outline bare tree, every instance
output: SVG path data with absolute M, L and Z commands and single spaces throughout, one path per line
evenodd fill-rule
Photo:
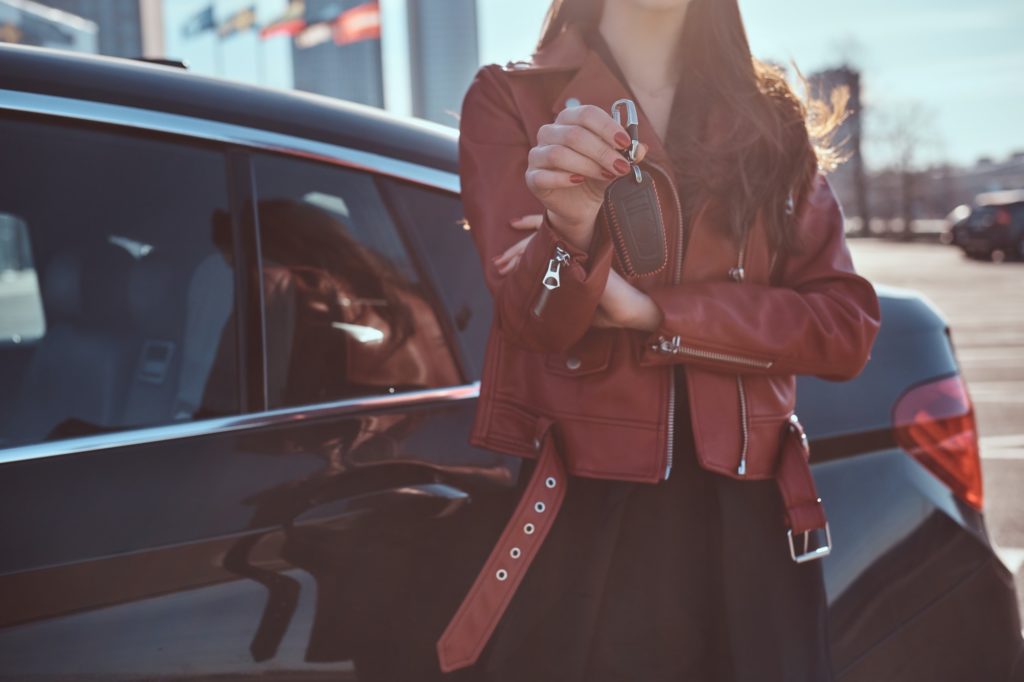
M 903 105 L 892 107 L 877 113 L 876 133 L 873 137 L 883 157 L 889 157 L 884 169 L 897 177 L 899 189 L 899 215 L 902 225 L 902 234 L 905 239 L 912 238 L 913 221 L 915 216 L 915 205 L 918 198 L 918 185 L 922 176 L 921 159 L 925 150 L 935 148 L 938 144 L 938 135 L 934 132 L 934 113 L 919 101 L 911 101 Z

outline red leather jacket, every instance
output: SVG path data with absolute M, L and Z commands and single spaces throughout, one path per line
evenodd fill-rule
M 880 324 L 879 306 L 872 284 L 855 273 L 845 241 L 843 212 L 825 176 L 819 170 L 809 191 L 795 197 L 799 251 L 776 262 L 759 216 L 740 248 L 711 226 L 709 212 L 700 208 L 685 226 L 666 151 L 640 111 L 640 138 L 650 149 L 640 167 L 653 173 L 668 232 L 670 266 L 655 275 L 632 282 L 661 308 L 664 324 L 654 333 L 591 326 L 610 268 L 617 268 L 606 226 L 599 224 L 589 253 L 562 240 L 545 219 L 514 271 L 502 278 L 490 261 L 524 236 L 508 224 L 518 217 L 545 212 L 524 182 L 529 149 L 535 145 L 537 131 L 569 104 L 592 104 L 607 110 L 629 91 L 572 28 L 528 61 L 482 67 L 465 97 L 460 126 L 460 168 L 465 215 L 481 256 L 494 302 L 494 322 L 487 349 L 478 410 L 470 441 L 477 446 L 529 458 L 542 458 L 547 450 L 558 453 L 538 467 L 546 478 L 561 468 L 574 475 L 655 483 L 669 475 L 672 462 L 674 363 L 685 363 L 696 452 L 701 466 L 734 478 L 779 480 L 786 501 L 789 525 L 796 533 L 823 526 L 823 515 L 804 456 L 782 463 L 786 432 L 803 434 L 794 418 L 796 373 L 845 380 L 861 372 Z M 557 509 L 557 482 L 554 489 L 529 484 L 525 497 L 537 496 L 549 515 L 533 514 L 525 498 L 439 647 L 443 668 L 464 666 L 479 647 L 468 634 L 485 628 L 515 588 L 507 553 L 524 540 L 518 525 L 533 525 L 536 535 Z M 541 286 L 549 267 L 559 267 L 560 286 L 550 292 Z M 512 562 L 521 575 L 529 555 Z M 555 437 L 547 448 L 545 436 L 550 425 Z M 685 253 L 680 235 L 688 230 Z

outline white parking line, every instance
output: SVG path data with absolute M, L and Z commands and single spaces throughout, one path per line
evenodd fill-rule
M 1015 576 L 1024 564 L 1024 548 L 1000 547 L 996 547 L 995 550 L 1000 559 L 1011 573 Z
M 1024 460 L 1024 434 L 1010 434 L 1012 435 L 989 436 L 980 438 L 981 454 L 983 459 L 1006 460 Z

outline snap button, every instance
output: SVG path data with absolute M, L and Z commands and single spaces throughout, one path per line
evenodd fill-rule
M 533 523 L 526 523 L 523 529 L 525 534 L 533 534 L 535 527 Z
M 571 97 L 566 100 L 566 108 L 573 108 L 577 107 L 581 105 L 579 98 Z
M 500 581 L 505 581 L 508 576 L 508 572 L 504 569 L 499 569 L 496 573 L 496 578 Z
M 510 555 L 513 559 L 517 559 L 521 556 L 521 552 L 520 548 L 516 547 L 512 547 L 510 551 Z
M 535 437 L 533 442 L 533 446 L 535 450 L 539 450 L 541 446 L 541 440 L 539 437 Z
M 550 488 L 554 488 L 556 485 L 556 479 L 550 476 L 546 478 L 545 483 L 546 487 Z
M 545 511 L 545 505 L 542 501 L 538 501 L 537 503 L 536 501 L 534 508 L 536 512 L 541 513 Z
M 571 370 L 576 370 L 580 368 L 581 364 L 581 360 L 577 357 L 569 357 L 566 362 L 567 368 Z

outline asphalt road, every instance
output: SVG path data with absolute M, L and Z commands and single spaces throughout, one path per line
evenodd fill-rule
M 1001 558 L 1015 574 L 1019 601 L 1024 614 L 1024 262 L 996 264 L 965 259 L 957 248 L 933 243 L 904 243 L 850 239 L 856 268 L 874 282 L 918 290 L 926 296 L 948 317 L 957 353 L 975 406 L 981 444 L 986 523 Z

